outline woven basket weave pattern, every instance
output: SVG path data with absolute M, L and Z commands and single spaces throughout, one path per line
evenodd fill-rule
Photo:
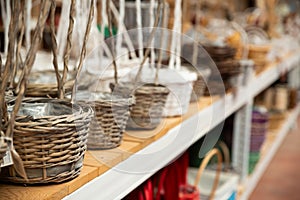
M 114 148 L 120 145 L 129 115 L 129 105 L 120 102 L 112 104 L 107 102 L 96 101 L 92 103 L 94 103 L 96 116 L 92 121 L 90 126 L 90 130 L 88 138 L 88 149 L 107 149 Z
M 28 84 L 25 95 L 28 97 L 46 97 L 50 96 L 53 97 L 57 97 L 57 84 L 35 84 L 32 83 Z M 67 81 L 65 85 L 65 92 L 68 93 L 72 91 L 73 81 Z
M 145 84 L 139 87 L 134 90 L 134 86 L 129 84 L 130 85 L 119 85 L 115 88 L 114 92 L 124 94 L 126 95 L 134 93 L 135 101 L 136 102 L 132 107 L 129 119 L 127 123 L 127 129 L 153 129 L 157 127 L 161 121 L 164 107 L 169 91 L 167 88 L 161 85 L 149 84 Z
M 193 102 L 197 101 L 203 96 L 206 86 L 206 85 L 205 81 L 201 75 L 198 75 L 197 80 L 194 82 L 192 95 L 191 96 L 191 100 L 189 101 Z
M 73 105 L 69 103 L 60 101 L 52 100 L 52 102 L 69 106 L 73 106 L 73 112 L 75 113 L 65 115 L 49 116 L 34 118 L 26 116 L 18 116 L 16 119 L 13 139 L 15 148 L 22 160 L 28 178 L 28 182 L 19 176 L 17 174 L 13 168 L 9 168 L 9 177 L 7 173 L 2 174 L 6 180 L 17 183 L 35 184 L 48 183 L 57 183 L 72 179 L 79 175 L 82 165 L 84 155 L 86 148 L 87 136 L 89 128 L 89 124 L 93 113 L 91 108 L 86 106 Z

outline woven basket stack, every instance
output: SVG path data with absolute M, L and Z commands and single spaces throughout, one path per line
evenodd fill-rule
M 207 95 L 218 94 L 222 93 L 222 89 L 224 86 L 226 91 L 233 87 L 235 87 L 236 86 L 232 84 L 232 78 L 242 73 L 242 69 L 240 63 L 239 65 L 239 61 L 235 59 L 236 51 L 236 49 L 232 47 L 228 46 L 205 45 L 204 47 L 205 49 L 214 61 L 217 67 L 218 68 L 212 69 L 212 73 L 209 79 L 210 91 L 206 90 L 205 93 Z M 218 78 L 218 74 L 220 74 L 222 78 L 223 82 L 224 83 L 219 83 Z
M 271 48 L 271 46 L 269 45 L 258 45 L 250 44 L 249 47 L 249 59 L 251 59 L 254 61 L 255 65 L 255 69 L 257 74 L 261 72 L 267 67 L 268 61 L 267 56 Z

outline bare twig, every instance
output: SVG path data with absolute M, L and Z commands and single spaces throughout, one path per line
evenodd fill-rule
M 53 64 L 55 71 L 57 82 L 57 93 L 59 98 L 61 98 L 60 92 L 62 89 L 62 79 L 59 73 L 57 57 L 57 42 L 55 34 L 55 16 L 56 2 L 55 0 L 51 0 L 51 4 L 50 21 L 50 26 L 51 36 L 52 46 L 53 60 Z
M 2 78 L 3 77 L 1 84 L 0 95 L 0 120 L 1 118 L 0 126 L 1 130 L 3 128 L 2 119 L 4 115 L 5 109 L 5 93 L 9 80 L 10 76 L 10 72 L 12 69 L 12 63 L 14 56 L 15 43 L 16 33 L 16 23 L 18 19 L 18 15 L 13 15 L 13 19 L 10 20 L 9 28 L 9 32 L 8 51 L 5 65 L 3 74 Z M 15 4 L 16 8 L 18 6 L 19 2 L 20 1 L 16 1 Z
M 64 66 L 62 80 L 62 88 L 60 88 L 60 91 L 59 98 L 64 98 L 64 87 L 67 79 L 68 71 L 68 67 L 69 59 L 71 51 L 72 45 L 72 37 L 74 25 L 74 20 L 75 12 L 76 0 L 72 0 L 71 2 L 69 20 L 69 24 L 67 38 L 67 42 L 66 49 L 64 55 Z
M 165 40 L 164 35 L 164 29 L 165 27 L 163 27 L 160 40 L 160 45 L 161 45 L 159 50 L 158 57 L 158 62 L 156 71 L 155 76 L 155 84 L 158 84 L 158 73 L 161 67 L 162 60 L 163 46 L 162 48 L 163 44 L 164 40 Z M 165 0 L 162 0 L 162 22 L 163 26 L 167 25 L 166 24 L 165 22 L 166 20 L 166 4 Z
M 111 51 L 112 59 L 114 70 L 114 74 L 115 84 L 118 84 L 118 73 L 117 68 L 118 70 L 116 62 L 115 49 L 114 39 L 110 38 L 111 44 Z M 109 33 L 110 37 L 114 36 L 113 35 L 112 28 L 112 19 L 110 6 L 111 2 L 111 0 L 107 0 L 106 9 L 106 11 L 108 19 L 108 25 Z
M 13 66 L 13 70 L 11 74 L 12 77 L 10 83 L 10 88 L 14 88 L 13 87 L 15 84 L 15 80 L 17 72 L 19 65 L 22 65 L 22 62 L 20 52 L 22 45 L 23 39 L 25 28 L 25 19 L 24 14 L 25 16 L 25 9 L 24 11 L 25 5 L 25 1 L 23 0 L 19 2 L 21 2 L 21 6 L 22 8 L 20 14 L 21 12 L 21 17 L 22 21 L 21 26 L 21 30 L 19 38 L 17 45 L 16 54 L 15 53 L 16 58 Z
M 142 69 L 143 69 L 143 65 L 144 65 L 147 59 L 147 58 L 149 55 L 151 49 L 148 47 L 150 46 L 155 34 L 160 18 L 160 13 L 161 7 L 163 3 L 159 0 L 159 3 L 157 9 L 155 20 L 154 26 L 150 34 L 150 35 L 149 39 L 147 43 L 147 47 L 142 61 L 138 70 L 137 74 L 135 78 L 135 82 L 138 82 L 141 75 Z
M 89 35 L 93 19 L 94 15 L 94 0 L 92 0 L 90 5 L 89 16 L 88 15 L 88 20 L 84 37 L 84 39 L 81 52 L 80 57 L 79 63 L 77 68 L 77 72 L 73 88 L 71 101 L 73 104 L 74 100 L 74 96 L 77 83 L 77 81 L 83 65 L 83 59 L 85 58 L 86 54 L 86 47 L 89 37 Z
M 12 137 L 12 131 L 14 127 L 14 121 L 20 106 L 26 88 L 26 84 L 34 62 L 38 48 L 38 46 L 42 40 L 43 32 L 50 8 L 50 4 L 48 0 L 43 0 L 41 4 L 41 9 L 37 24 L 31 45 L 25 60 L 23 72 L 24 75 L 21 77 L 20 84 L 19 92 L 17 96 L 13 111 L 11 115 L 10 126 L 9 125 L 6 132 L 6 136 L 11 137 Z

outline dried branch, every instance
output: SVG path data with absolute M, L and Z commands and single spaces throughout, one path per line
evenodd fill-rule
M 74 97 L 77 81 L 83 65 L 83 59 L 85 58 L 86 54 L 86 47 L 89 37 L 89 35 L 93 19 L 94 15 L 94 0 L 92 0 L 91 3 L 89 13 L 88 20 L 84 37 L 84 39 L 81 51 L 79 63 L 77 68 L 77 72 L 73 88 L 71 101 L 73 104 L 74 100 Z
M 115 84 L 118 84 L 118 74 L 116 61 L 115 50 L 115 46 L 114 41 L 111 37 L 110 41 L 111 41 L 111 52 L 113 64 L 114 70 L 114 76 Z M 113 36 L 112 27 L 112 19 L 110 6 L 111 2 L 111 0 L 107 0 L 106 9 L 107 16 L 108 18 L 108 22 L 109 36 L 112 37 Z
M 53 60 L 53 64 L 55 71 L 57 82 L 57 93 L 59 98 L 61 98 L 60 92 L 63 87 L 62 84 L 62 79 L 60 75 L 58 67 L 57 54 L 57 42 L 55 32 L 55 16 L 56 2 L 55 0 L 51 0 L 51 4 L 50 21 L 50 26 L 51 36 L 52 46 Z
M 158 24 L 160 20 L 160 13 L 161 7 L 163 3 L 159 0 L 159 2 L 156 13 L 155 21 L 154 26 L 150 34 L 149 41 L 148 39 L 147 47 L 145 52 L 144 57 L 141 63 L 136 76 L 135 78 L 135 82 L 138 82 L 141 75 L 142 69 L 143 69 L 143 65 L 144 65 L 150 52 L 150 48 L 149 48 L 154 37 L 155 33 L 157 29 Z
M 11 74 L 10 88 L 14 88 L 13 87 L 15 83 L 15 80 L 17 72 L 19 65 L 22 65 L 22 62 L 20 52 L 22 45 L 24 35 L 25 27 L 25 9 L 24 11 L 25 5 L 25 1 L 23 0 L 21 2 L 21 7 L 24 7 L 21 10 L 20 15 L 21 13 L 21 30 L 19 38 L 17 45 L 16 54 L 15 53 L 16 57 L 13 67 L 13 70 Z M 16 26 L 18 26 L 17 24 Z
M 0 91 L 0 120 L 1 118 L 0 126 L 1 130 L 3 129 L 2 118 L 3 120 L 4 112 L 6 112 L 5 107 L 5 92 L 7 88 L 8 82 L 9 84 L 10 73 L 12 70 L 12 63 L 14 56 L 15 43 L 16 33 L 17 31 L 16 24 L 18 20 L 18 15 L 14 14 L 16 15 L 13 15 L 13 19 L 10 20 L 9 28 L 9 32 L 8 51 L 6 61 L 2 78 L 1 86 Z M 19 1 L 16 1 L 14 6 L 18 7 Z
M 37 49 L 38 51 L 38 46 L 42 40 L 43 32 L 50 8 L 50 2 L 46 0 L 42 0 L 41 6 L 41 10 L 39 16 L 37 24 L 32 41 L 31 45 L 25 60 L 23 71 L 24 72 L 22 78 L 21 76 L 19 92 L 17 96 L 9 124 L 9 125 L 6 131 L 6 136 L 11 137 L 12 137 L 14 126 L 14 122 L 22 101 L 26 87 L 27 81 L 33 65 L 36 55 Z
M 156 71 L 155 76 L 155 84 L 158 84 L 158 73 L 161 67 L 162 62 L 163 44 L 165 38 L 164 37 L 164 31 L 165 33 L 164 29 L 162 29 L 162 31 L 160 41 L 160 46 L 161 44 L 158 54 L 158 62 Z M 165 27 L 166 25 L 167 14 L 166 9 L 166 3 L 165 1 L 167 0 L 162 0 L 162 23 L 164 27 L 163 28 L 167 28 Z
M 68 71 L 68 67 L 69 59 L 71 51 L 72 45 L 72 37 L 74 25 L 74 20 L 75 12 L 76 0 L 72 0 L 71 2 L 69 20 L 69 24 L 67 38 L 67 43 L 65 52 L 64 57 L 64 66 L 62 80 L 62 87 L 59 92 L 60 92 L 59 97 L 61 99 L 63 99 L 65 94 L 64 93 L 64 87 L 67 79 Z

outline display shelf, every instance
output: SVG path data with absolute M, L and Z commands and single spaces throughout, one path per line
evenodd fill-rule
M 196 141 L 205 135 L 209 131 L 233 113 L 237 111 L 241 106 L 247 103 L 249 99 L 253 99 L 256 95 L 278 79 L 282 72 L 288 71 L 297 65 L 299 61 L 299 55 L 294 56 L 289 56 L 281 62 L 272 64 L 262 73 L 257 76 L 246 86 L 239 86 L 235 93 L 229 93 L 212 104 L 196 113 L 189 114 L 187 119 L 172 128 L 162 137 L 144 148 L 136 154 L 134 154 L 130 157 L 109 170 L 103 174 L 68 196 L 64 199 L 81 199 L 85 198 L 96 199 L 119 199 L 123 197 L 160 169 L 165 166 L 183 152 Z M 118 180 L 112 186 L 111 183 L 114 180 Z M 100 189 L 106 187 L 109 189 L 103 190 Z M 99 195 L 91 195 L 96 193 Z M 190 108 L 190 110 L 195 110 Z
M 30 199 L 56 199 L 64 197 L 64 199 L 121 199 L 156 172 L 175 159 L 196 141 L 198 140 L 224 120 L 230 115 L 234 113 L 254 98 L 254 96 L 267 87 L 277 79 L 283 71 L 287 71 L 294 67 L 299 60 L 299 55 L 295 54 L 296 56 L 289 57 L 289 61 L 284 60 L 283 62 L 272 64 L 263 72 L 255 77 L 246 85 L 240 85 L 234 93 L 228 93 L 222 97 L 203 98 L 197 103 L 191 104 L 188 113 L 181 117 L 169 118 L 164 119 L 163 124 L 155 130 L 143 132 L 141 131 L 129 132 L 124 135 L 124 140 L 120 147 L 111 150 L 99 151 L 87 151 L 84 162 L 83 173 L 77 178 L 69 182 L 57 185 L 49 186 L 27 187 L 1 184 L 0 189 L 0 193 L 7 199 L 14 199 L 15 195 L 21 191 L 21 195 L 26 195 Z M 84 173 L 88 168 L 92 172 Z
M 268 144 L 267 149 L 257 164 L 254 171 L 246 180 L 242 187 L 243 188 L 245 189 L 242 194 L 240 199 L 243 200 L 247 200 L 259 181 L 267 167 L 271 161 L 276 152 L 277 151 L 286 135 L 294 124 L 297 119 L 297 118 L 300 113 L 300 104 L 298 104 L 298 105 L 294 110 L 289 113 L 284 122 L 281 126 L 277 131 L 276 135 L 277 135 L 272 144 Z

